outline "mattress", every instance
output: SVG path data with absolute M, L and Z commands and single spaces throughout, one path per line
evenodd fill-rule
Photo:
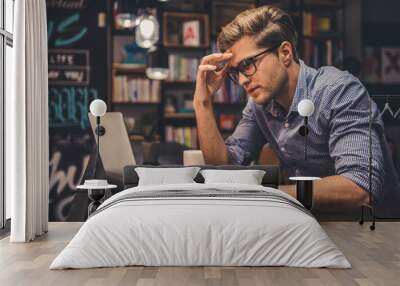
M 254 185 L 228 184 L 207 184 L 192 183 L 188 184 L 163 185 L 134 187 L 123 191 L 106 200 L 98 209 L 83 225 L 71 241 L 52 262 L 49 269 L 113 267 L 138 265 L 151 266 L 276 266 L 350 268 L 350 264 L 312 215 L 296 200 L 282 191 L 272 188 Z

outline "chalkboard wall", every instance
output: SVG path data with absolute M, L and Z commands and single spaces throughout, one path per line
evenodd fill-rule
M 47 5 L 49 84 L 50 168 L 49 221 L 67 221 L 71 217 L 70 210 L 73 203 L 77 204 L 75 186 L 80 182 L 89 159 L 89 155 L 94 147 L 94 141 L 89 129 L 88 114 L 90 102 L 94 99 L 99 98 L 106 100 L 107 94 L 107 50 L 105 19 L 107 0 L 48 0 Z

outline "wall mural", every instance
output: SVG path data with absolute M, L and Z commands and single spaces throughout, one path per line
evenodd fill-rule
M 83 220 L 85 218 L 71 215 L 71 207 L 82 209 L 84 215 L 87 202 L 86 200 L 79 200 L 75 187 L 80 183 L 90 158 L 90 154 L 94 147 L 94 141 L 90 132 L 88 119 L 89 105 L 92 100 L 98 98 L 106 99 L 106 68 L 107 64 L 106 43 L 106 29 L 104 23 L 99 22 L 101 13 L 105 14 L 107 1 L 85 0 L 47 0 L 48 44 L 49 86 L 49 106 L 50 168 L 49 221 Z

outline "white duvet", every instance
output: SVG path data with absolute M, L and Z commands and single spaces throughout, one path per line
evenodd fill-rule
M 314 217 L 297 207 L 299 202 L 279 190 L 262 186 L 229 184 L 193 184 L 168 185 L 135 187 L 119 193 L 110 198 L 100 206 L 98 212 L 87 220 L 72 240 L 50 265 L 50 269 L 106 267 L 135 265 L 156 266 L 279 266 L 351 268 L 350 264 L 341 252 L 326 234 Z M 206 192 L 211 189 L 218 191 L 260 191 L 283 198 L 292 204 L 285 203 L 281 200 L 246 197 L 192 197 L 188 196 L 165 198 L 145 198 L 129 200 L 120 199 L 140 192 L 177 190 Z

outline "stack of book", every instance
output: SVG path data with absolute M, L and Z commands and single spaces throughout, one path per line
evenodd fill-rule
M 113 92 L 112 99 L 114 103 L 135 102 L 151 102 L 155 103 L 160 102 L 160 81 L 155 80 L 151 80 L 143 78 L 130 78 L 125 75 L 121 76 L 115 76 L 113 82 Z
M 330 40 L 318 41 L 313 41 L 309 39 L 304 39 L 303 44 L 303 59 L 305 63 L 316 68 L 327 65 L 335 65 L 343 61 L 343 48 L 342 41 L 334 41 Z
M 174 54 L 170 54 L 168 59 L 169 61 L 169 80 L 174 81 L 195 81 L 198 67 L 199 63 L 199 59 L 195 58 L 185 57 L 180 55 Z
M 241 103 L 246 102 L 246 94 L 244 90 L 240 85 L 236 84 L 227 78 L 224 82 L 224 83 L 220 89 L 218 90 L 214 96 L 214 102 L 219 103 Z
M 332 31 L 332 27 L 331 18 L 328 16 L 320 16 L 314 15 L 309 12 L 303 12 L 303 35 L 306 36 L 312 36 L 330 32 Z
M 165 140 L 168 142 L 176 142 L 186 146 L 193 149 L 197 149 L 197 131 L 196 127 L 177 127 L 169 125 L 168 124 L 165 128 Z

